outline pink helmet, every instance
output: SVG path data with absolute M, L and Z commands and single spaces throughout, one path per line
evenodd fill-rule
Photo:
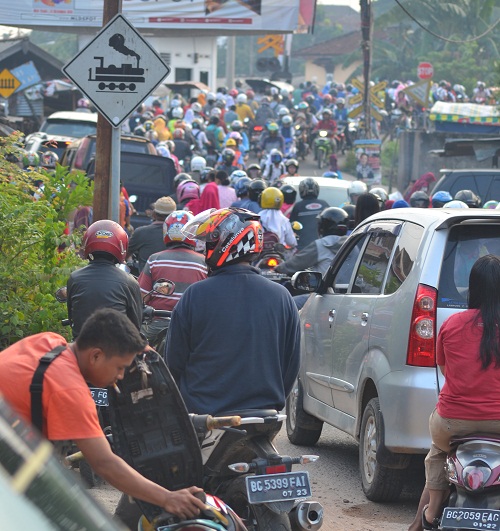
M 178 203 L 184 203 L 190 200 L 194 199 L 198 199 L 200 195 L 199 185 L 193 180 L 186 180 L 181 182 L 178 186 L 177 191 L 177 195 Z
M 241 142 L 242 141 L 242 137 L 240 133 L 238 131 L 234 131 L 229 134 L 229 138 L 231 138 L 237 141 L 237 142 Z

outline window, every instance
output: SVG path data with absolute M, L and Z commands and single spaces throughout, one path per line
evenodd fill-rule
M 446 245 L 444 259 L 440 277 L 438 293 L 438 307 L 451 308 L 467 308 L 468 282 L 470 271 L 475 261 L 480 257 L 489 254 L 500 256 L 500 225 L 481 225 L 460 225 L 452 228 Z
M 361 251 L 368 237 L 369 236 L 365 234 L 360 237 L 355 245 L 351 249 L 346 256 L 332 281 L 328 290 L 329 293 L 346 293 L 347 291 Z
M 385 231 L 375 232 L 370 234 L 370 240 L 365 250 L 352 287 L 352 293 L 371 294 L 380 294 L 382 285 L 396 238 L 395 234 Z
M 423 233 L 423 228 L 413 223 L 406 223 L 404 227 L 393 257 L 390 267 L 384 291 L 385 294 L 391 294 L 397 291 L 409 275 L 415 261 L 417 253 Z

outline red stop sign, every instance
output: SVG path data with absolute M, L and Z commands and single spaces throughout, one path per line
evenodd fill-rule
M 418 66 L 417 72 L 418 78 L 423 79 L 429 79 L 433 77 L 433 67 L 431 63 L 427 62 L 421 62 Z

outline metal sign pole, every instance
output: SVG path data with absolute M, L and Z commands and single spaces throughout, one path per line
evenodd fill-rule
M 109 218 L 115 222 L 120 223 L 120 174 L 121 145 L 121 127 L 112 127 L 111 146 L 111 168 L 110 191 L 110 198 L 111 196 Z

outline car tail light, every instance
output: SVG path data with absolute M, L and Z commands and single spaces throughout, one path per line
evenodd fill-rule
M 284 465 L 279 465 L 269 466 L 265 467 L 265 473 L 268 474 L 274 474 L 287 472 L 286 467 L 286 465 L 282 464 Z
M 436 363 L 435 358 L 436 309 L 437 301 L 437 290 L 429 286 L 420 284 L 418 287 L 414 303 L 411 320 L 410 334 L 408 347 L 407 360 L 408 365 L 423 367 L 435 367 Z
M 77 169 L 83 169 L 83 164 L 85 155 L 87 151 L 87 147 L 90 142 L 90 139 L 86 138 L 84 138 L 80 144 L 79 148 L 77 150 L 77 154 L 76 152 L 74 167 Z

